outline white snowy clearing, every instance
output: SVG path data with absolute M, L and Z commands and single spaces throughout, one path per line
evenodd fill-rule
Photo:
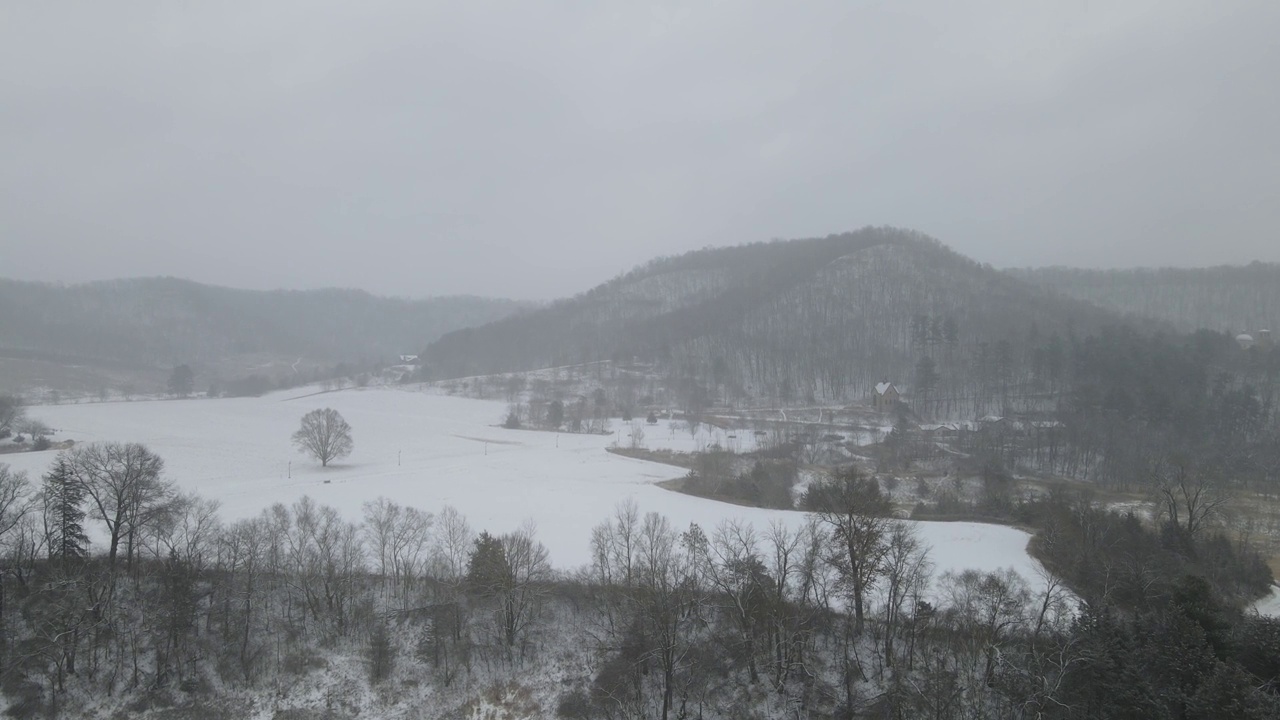
M 1272 590 L 1270 594 L 1256 601 L 1252 608 L 1261 615 L 1272 617 L 1280 617 L 1280 585 L 1273 585 Z
M 302 389 L 257 398 L 96 403 L 35 407 L 30 413 L 58 430 L 58 440 L 142 442 L 165 459 L 167 476 L 183 488 L 221 501 L 224 521 L 253 517 L 275 502 L 291 503 L 305 495 L 341 510 L 349 519 L 359 520 L 363 503 L 381 496 L 434 513 L 449 504 L 464 514 L 475 531 L 508 532 L 531 519 L 555 566 L 568 569 L 588 564 L 591 529 L 608 518 L 623 499 L 633 498 L 641 512 L 663 513 L 679 529 L 694 521 L 710 532 L 722 519 L 739 518 L 763 530 L 775 519 L 796 527 L 803 521 L 802 513 L 741 507 L 670 492 L 654 484 L 683 474 L 678 468 L 622 457 L 605 451 L 611 444 L 627 445 L 616 435 L 580 435 L 504 429 L 495 425 L 506 416 L 507 404 L 389 388 L 369 388 L 311 394 Z M 1007 527 L 974 523 L 920 522 L 919 527 L 938 575 L 948 570 L 1013 568 L 1036 588 L 1038 564 L 1026 553 L 1027 533 Z M 327 468 L 295 451 L 290 439 L 304 413 L 321 407 L 335 407 L 352 426 L 355 448 L 351 456 Z M 2 455 L 0 460 L 38 480 L 55 456 L 53 451 Z M 649 427 L 655 440 L 671 431 Z

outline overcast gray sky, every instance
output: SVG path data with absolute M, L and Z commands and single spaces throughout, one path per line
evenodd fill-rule
M 590 0 L 433 3 L 424 1 L 9 2 L 0 5 L 0 277 L 66 281 L 162 274 L 251 288 L 343 286 L 408 296 L 465 293 L 544 299 L 579 292 L 652 257 L 713 245 L 810 236 L 881 224 L 915 228 L 992 265 L 1197 265 L 1280 259 L 1280 2 L 1173 0 L 786 2 Z

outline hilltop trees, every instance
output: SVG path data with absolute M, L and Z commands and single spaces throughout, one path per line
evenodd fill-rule
M 293 442 L 301 452 L 309 453 L 326 468 L 330 461 L 349 455 L 353 449 L 353 441 L 350 426 L 338 412 L 330 407 L 311 411 L 303 416 L 300 429 L 293 434 Z

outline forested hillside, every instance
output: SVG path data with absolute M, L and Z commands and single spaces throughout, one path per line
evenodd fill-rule
M 411 353 L 445 332 L 506 317 L 521 307 L 517 302 L 469 297 L 450 297 L 415 300 L 384 298 L 353 290 L 280 291 L 262 292 L 210 286 L 172 278 L 145 278 L 65 286 L 0 279 L 0 349 L 13 355 L 77 362 L 102 361 L 164 367 L 186 362 L 206 362 L 233 355 L 266 354 L 338 362 Z
M 781 401 L 863 399 L 872 384 L 884 379 L 911 386 L 917 366 L 927 357 L 923 390 L 957 398 L 977 394 L 966 389 L 982 375 L 968 370 L 982 363 L 1011 376 L 1012 366 L 1046 338 L 1088 331 L 1116 321 L 1117 317 L 1084 303 L 1061 300 L 1010 276 L 956 254 L 937 241 L 914 232 L 890 228 L 869 228 L 819 239 L 765 243 L 701 251 L 655 261 L 581 295 L 537 311 L 444 336 L 425 350 L 424 359 L 437 377 L 454 377 L 605 359 L 636 358 L 658 362 L 673 379 L 712 397 L 771 397 Z
M 1187 332 L 1204 329 L 1226 332 L 1255 331 L 1261 329 L 1277 329 L 1280 324 L 1280 264 L 1255 262 L 1247 266 L 1226 266 L 1192 269 L 1163 268 L 1159 269 L 1095 270 L 1055 267 L 1049 268 L 1010 270 L 1011 274 L 1028 282 L 1073 298 L 1085 300 L 1112 310 L 1166 321 Z

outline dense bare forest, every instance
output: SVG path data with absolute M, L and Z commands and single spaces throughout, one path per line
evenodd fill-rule
M 1011 270 L 1012 274 L 1031 283 L 1076 299 L 1088 301 L 1117 312 L 1163 320 L 1186 332 L 1204 329 L 1235 333 L 1252 332 L 1264 329 L 1276 330 L 1280 323 L 1280 264 L 1254 262 L 1247 266 L 1227 266 L 1207 268 L 1173 268 L 1118 270 L 1095 270 L 1059 267 Z
M 1010 343 L 1009 353 L 1024 353 L 1026 337 L 1086 333 L 1116 318 L 1087 304 L 1057 299 L 993 269 L 964 258 L 924 235 L 890 228 L 868 228 L 852 233 L 811 240 L 766 243 L 704 251 L 658 260 L 584 294 L 517 318 L 448 334 L 424 350 L 423 357 L 429 372 L 440 378 L 603 360 L 636 358 L 660 362 L 666 374 L 734 398 L 766 398 L 779 402 L 864 399 L 873 384 L 887 378 L 909 385 L 903 369 L 913 368 L 921 349 L 931 354 L 940 383 L 953 395 L 979 355 Z

